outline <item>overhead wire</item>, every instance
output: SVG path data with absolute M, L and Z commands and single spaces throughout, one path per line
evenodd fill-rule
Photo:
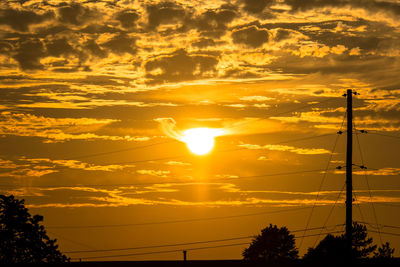
M 158 161 L 171 160 L 183 158 L 191 156 L 186 154 L 187 155 L 182 155 L 166 157 L 157 158 L 140 160 L 133 161 L 115 162 L 109 164 L 111 165 L 116 165 L 131 164 L 149 162 Z M 269 145 L 276 145 L 281 144 L 301 141 L 313 139 L 332 135 L 335 133 L 328 133 L 326 134 L 316 135 L 299 138 L 276 142 Z M 215 151 L 213 152 L 216 153 L 220 153 L 231 152 L 248 149 L 249 148 L 243 147 L 237 147 L 237 148 Z M 64 166 L 62 167 L 58 167 L 54 169 L 58 171 L 63 170 L 74 169 L 73 167 L 69 166 Z M 117 151 L 110 151 L 110 153 L 116 153 Z M 140 147 L 135 147 L 137 148 L 141 148 L 146 147 L 148 146 L 144 146 Z M 0 184 L 0 188 L 5 185 Z M 88 157 L 88 155 L 84 156 L 81 157 Z M 103 152 L 105 153 L 103 154 L 107 153 L 109 152 Z M 123 150 L 118 150 L 118 151 L 122 151 Z M 94 155 L 98 155 L 96 154 L 91 154 Z M 167 143 L 169 142 L 165 142 L 163 143 Z M 68 159 L 71 160 L 73 159 Z
M 186 154 L 184 155 L 172 156 L 152 159 L 138 160 L 132 161 L 116 162 L 110 163 L 111 165 L 130 164 L 147 162 L 158 161 L 167 160 L 178 159 L 188 157 L 192 155 Z M 269 145 L 274 145 L 286 143 L 294 142 L 313 139 L 332 135 L 335 133 L 329 133 L 327 134 L 315 135 L 302 138 L 291 139 L 283 141 L 276 142 Z M 245 147 L 239 147 L 235 148 L 222 150 L 218 150 L 212 152 L 214 153 L 221 153 L 237 151 L 249 149 Z
M 375 205 L 380 205 L 394 207 L 400 207 L 400 204 L 392 203 L 388 203 L 376 202 Z
M 378 135 L 392 138 L 399 139 L 400 139 L 400 136 L 397 136 L 380 133 L 372 130 L 369 130 L 368 133 Z
M 247 239 L 256 237 L 256 235 L 250 235 L 246 236 L 236 237 L 221 239 L 217 239 L 202 241 L 197 241 L 182 243 L 167 244 L 159 245 L 146 246 L 134 247 L 125 248 L 103 249 L 98 249 L 74 251 L 65 251 L 64 253 L 74 254 L 77 253 L 90 253 L 107 252 L 114 251 L 135 250 L 145 249 L 156 248 L 170 247 L 179 246 L 184 246 L 201 244 L 210 243 L 214 243 L 230 241 L 237 240 Z M 303 229 L 299 230 L 290 231 L 290 233 L 294 233 L 301 232 L 304 230 Z M 309 229 L 311 230 L 318 230 L 322 228 L 323 227 L 316 227 L 314 228 Z M 343 226 L 341 225 L 335 225 L 335 227 L 339 226 Z
M 86 187 L 90 186 L 94 187 L 98 186 L 100 187 L 131 186 L 140 186 L 164 184 L 193 184 L 197 182 L 188 181 L 160 181 L 158 182 L 136 183 L 131 183 L 109 184 L 82 184 L 82 183 L 74 185 L 32 185 L 28 186 L 8 185 L 0 185 L 0 188 L 30 187 L 31 188 L 67 188 L 82 187 Z M 308 170 L 288 172 L 276 173 L 263 174 L 259 175 L 243 176 L 235 176 L 235 178 L 220 178 L 211 180 L 212 183 L 223 181 L 237 181 L 239 179 L 261 178 L 266 177 L 281 176 L 299 174 L 325 171 L 325 169 L 314 169 L 312 170 Z
M 388 232 L 379 231 L 369 230 L 371 232 L 377 233 L 381 235 L 382 234 L 390 235 L 395 236 L 400 236 L 400 233 L 396 233 Z
M 94 256 L 80 257 L 75 259 L 85 259 L 104 258 L 120 257 L 129 256 L 145 255 L 154 254 L 167 253 L 178 252 L 182 251 L 182 249 L 177 249 L 173 250 L 155 251 L 136 253 L 122 254 L 114 255 Z M 247 245 L 250 243 L 246 242 L 241 243 L 227 244 L 211 246 L 203 247 L 185 248 L 186 251 L 200 250 L 205 249 L 211 249 L 216 248 L 227 247 L 243 245 Z M 309 235 L 301 236 L 301 238 L 310 237 L 315 236 L 315 234 L 313 234 Z M 330 232 L 331 234 L 334 233 L 340 233 L 344 231 L 333 231 L 335 232 Z M 250 236 L 253 237 L 255 236 Z
M 240 127 L 246 124 L 255 122 L 256 121 L 268 119 L 271 117 L 275 116 L 279 116 L 284 114 L 293 112 L 301 110 L 306 108 L 309 107 L 318 105 L 333 101 L 335 99 L 329 98 L 328 99 L 305 105 L 291 109 L 285 111 L 273 113 L 266 117 L 263 117 L 252 120 L 246 121 L 230 127 L 225 128 L 228 129 L 232 129 Z
M 360 204 L 358 202 L 357 196 L 355 192 L 356 191 L 353 191 L 353 195 L 355 202 L 360 214 L 361 220 L 365 221 L 363 220 L 365 220 L 364 217 Z
M 325 220 L 322 227 L 325 227 L 327 224 L 329 220 L 331 215 L 332 215 L 333 211 L 339 200 L 341 195 L 344 190 L 346 184 L 344 183 L 335 201 L 333 206 L 331 208 L 328 214 L 328 215 Z M 313 246 L 314 249 L 318 241 L 321 234 L 322 235 L 323 230 L 322 228 L 319 234 L 315 240 Z
M 363 213 L 361 209 L 361 207 L 358 201 L 357 196 L 355 192 L 356 191 L 353 191 L 353 195 L 355 202 L 360 214 L 361 220 L 365 221 L 364 220 L 364 216 Z
M 79 159 L 88 158 L 99 156 L 112 154 L 129 151 L 155 146 L 163 144 L 171 143 L 176 141 L 178 141 L 174 139 L 170 139 L 163 142 L 154 143 L 146 145 L 138 146 L 122 149 L 104 152 L 89 154 L 68 158 L 64 160 L 75 160 Z
M 49 231 L 47 231 L 48 233 L 64 240 L 70 243 L 81 246 L 81 247 L 85 247 L 92 250 L 96 249 L 91 246 L 84 243 L 73 240 L 69 238 L 67 238 L 64 236 L 62 236 L 57 233 L 57 234 L 53 232 Z
M 324 173 L 319 186 L 317 195 L 312 207 L 312 208 L 308 217 L 304 233 L 305 236 L 307 229 L 310 223 L 314 209 L 319 198 L 320 192 L 322 188 L 324 182 L 326 178 L 329 167 L 330 164 L 335 150 L 340 136 L 342 134 L 340 134 L 343 127 L 347 112 L 345 112 L 340 128 L 334 142 L 334 144 L 330 154 L 329 157 Z M 300 249 L 303 243 L 303 239 L 301 239 L 299 247 Z
M 242 217 L 255 216 L 269 214 L 274 214 L 295 211 L 307 209 L 311 207 L 298 207 L 294 208 L 281 210 L 268 211 L 255 213 L 240 214 L 236 215 L 222 216 L 208 217 L 188 219 L 173 220 L 163 221 L 147 222 L 139 223 L 117 224 L 92 225 L 72 225 L 68 226 L 64 225 L 58 226 L 57 225 L 53 226 L 46 226 L 46 228 L 55 229 L 67 229 L 98 228 L 119 227 L 140 226 L 151 225 L 168 224 L 179 223 L 194 222 L 201 221 L 218 220 L 236 218 Z
M 371 223 L 363 221 L 356 221 L 359 223 L 369 225 L 374 228 L 377 229 L 387 228 L 400 229 L 400 226 L 391 225 L 383 224 L 379 224 L 377 227 L 376 224 Z
M 160 254 L 176 252 L 180 252 L 183 250 L 181 249 L 174 249 L 176 250 L 156 251 L 137 253 L 123 254 L 115 255 L 95 256 L 84 257 L 74 258 L 75 260 L 86 259 L 91 259 L 108 258 L 121 257 L 132 256 L 145 255 L 156 254 Z M 243 245 L 248 245 L 248 242 L 244 243 L 239 243 L 220 245 L 203 247 L 191 248 L 185 248 L 186 251 L 209 249 L 225 247 L 229 247 Z
M 357 139 L 358 148 L 360 155 L 361 162 L 363 167 L 365 168 L 362 168 L 364 172 L 364 176 L 366 183 L 369 195 L 371 207 L 372 207 L 373 214 L 377 227 L 378 225 L 378 219 L 376 213 L 375 207 L 373 201 L 372 194 L 371 192 L 369 183 L 366 170 L 365 167 L 363 155 L 360 142 L 359 139 L 355 123 L 353 123 L 355 131 L 356 141 Z M 379 227 L 377 231 L 378 231 L 381 245 L 383 244 L 382 238 L 379 232 Z
M 391 225 L 381 224 L 381 226 L 385 228 L 386 227 L 387 228 L 391 228 L 400 229 L 400 226 L 395 226 Z
M 198 245 L 196 244 L 214 243 L 223 242 L 237 240 L 248 239 L 253 238 L 256 236 L 252 235 L 250 236 L 236 237 L 232 238 L 220 239 L 213 240 L 199 241 L 189 242 L 183 243 L 165 244 L 161 245 L 143 246 L 137 247 L 121 248 L 105 249 L 91 250 L 69 251 L 64 251 L 64 253 L 72 254 L 81 253 L 90 253 L 109 252 L 116 251 L 137 250 L 144 249 L 157 248 L 172 247 L 181 246 Z
M 178 140 L 172 139 L 166 141 L 140 146 L 104 152 L 89 154 L 75 157 L 71 157 L 64 160 L 74 160 L 78 159 L 87 158 L 116 153 L 145 148 L 177 141 Z M 182 155 L 180 156 L 166 157 L 153 159 L 141 160 L 132 161 L 124 162 L 110 163 L 113 164 L 124 164 L 141 163 L 145 162 L 158 161 L 176 159 L 187 157 L 187 155 Z M 334 99 L 327 99 L 327 100 L 316 103 L 306 105 L 293 109 L 285 111 L 272 114 L 267 117 L 259 118 L 259 120 L 266 119 L 272 116 L 276 116 L 292 112 L 306 108 L 312 106 L 332 101 Z M 292 142 L 311 139 L 329 135 L 331 134 L 323 134 L 321 135 L 302 138 L 299 138 L 292 140 L 280 142 L 274 144 L 279 144 L 288 142 Z M 219 152 L 229 152 L 238 150 L 247 149 L 245 148 L 237 148 Z M 64 168 L 57 168 L 57 170 L 64 169 L 72 169 L 66 165 Z M 253 122 L 253 121 L 242 123 L 243 124 Z
M 176 141 L 178 141 L 174 139 L 171 139 L 166 141 L 140 146 L 110 151 L 90 154 L 75 157 L 71 157 L 64 160 L 74 160 L 78 159 L 94 157 L 99 156 L 111 154 L 128 151 L 144 148 L 150 147 L 154 146 L 168 143 Z M 299 107 L 285 111 L 271 114 L 267 117 L 262 117 L 255 120 L 243 122 L 239 125 L 241 126 L 245 124 L 251 123 L 255 121 L 267 119 L 271 117 L 272 116 L 277 116 L 288 113 L 300 110 L 309 107 L 321 104 L 335 100 L 331 98 L 329 98 L 329 99 L 315 103 L 309 104 Z M 231 127 L 227 127 L 227 129 L 235 128 L 239 126 L 233 126 Z

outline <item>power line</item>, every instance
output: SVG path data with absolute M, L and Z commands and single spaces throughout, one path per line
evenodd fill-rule
M 191 156 L 186 154 L 184 155 L 172 156 L 153 159 L 149 159 L 132 161 L 118 162 L 110 163 L 110 165 L 121 164 L 144 163 L 143 162 L 159 161 L 166 160 L 178 159 L 183 158 Z M 330 134 L 325 134 L 310 136 L 302 138 L 291 139 L 274 143 L 273 143 L 269 145 L 274 145 L 286 143 L 294 142 L 313 139 L 331 135 L 335 134 L 333 133 L 328 133 Z M 240 147 L 238 148 L 229 149 L 223 150 L 215 151 L 212 153 L 222 153 L 243 150 L 248 149 L 244 147 Z
M 269 144 L 267 145 L 276 145 L 288 143 L 297 142 L 307 140 L 323 137 L 330 136 L 337 134 L 338 133 L 329 133 L 325 134 L 315 135 L 299 138 L 286 140 L 287 141 L 282 141 Z M 239 148 L 242 149 L 248 149 L 246 148 Z M 225 152 L 224 150 L 223 152 Z M 218 151 L 217 152 L 218 154 Z
M 76 241 L 65 237 L 58 234 L 53 233 L 55 232 L 46 231 L 49 233 L 57 237 L 67 241 L 71 243 L 76 244 L 80 246 L 84 247 L 95 250 L 94 249 L 93 247 L 88 245 L 81 242 Z
M 106 187 L 111 186 L 111 187 L 118 186 L 141 186 L 145 185 L 166 184 L 184 184 L 188 182 L 178 181 L 180 182 L 170 182 L 163 181 L 159 182 L 139 183 L 131 184 L 133 183 L 127 184 L 129 183 L 123 184 L 88 184 L 66 185 L 45 185 L 29 186 L 7 185 L 0 185 L 0 187 L 7 188 L 21 187 L 22 188 L 26 187 L 35 188 L 65 188 L 80 187 L 87 186 L 85 187 L 91 186 L 95 187 L 96 186 Z M 219 178 L 212 181 L 213 182 L 225 181 L 227 180 L 231 181 L 235 181 L 239 179 L 260 178 L 266 177 L 281 176 L 308 173 L 326 171 L 326 169 L 315 169 L 313 170 L 296 171 L 290 172 L 274 173 L 270 174 L 266 174 L 247 176 L 238 176 L 234 178 Z M 190 184 L 194 182 L 189 182 Z
M 382 234 L 390 235 L 395 236 L 400 236 L 400 233 L 396 233 L 386 232 L 380 231 L 368 230 L 371 232 Z
M 115 255 L 95 256 L 84 257 L 76 258 L 74 259 L 87 259 L 106 258 L 120 257 L 131 256 L 145 255 L 156 254 L 160 254 L 176 252 L 180 252 L 183 250 L 181 249 L 174 249 L 176 250 L 157 251 L 147 252 L 137 253 L 123 254 Z M 239 243 L 220 245 L 203 247 L 191 248 L 184 249 L 187 250 L 187 251 L 209 249 L 225 247 L 229 247 L 243 245 L 248 245 L 247 241 L 246 243 Z
M 384 228 L 389 228 L 400 229 L 400 226 L 390 225 L 384 224 L 380 224 L 377 226 L 371 223 L 363 221 L 356 221 L 359 223 L 366 224 L 371 226 L 377 229 Z
M 183 155 L 166 157 L 141 160 L 131 161 L 118 162 L 110 163 L 110 165 L 118 165 L 138 163 L 151 162 L 156 161 L 171 160 L 189 157 L 189 155 L 185 154 L 187 155 Z M 73 160 L 81 158 L 86 158 L 94 156 L 110 154 L 114 153 L 147 147 L 153 146 L 159 144 L 163 144 L 171 142 L 169 141 L 160 143 L 152 144 L 144 146 L 112 151 L 99 153 L 95 154 L 86 155 L 79 157 L 67 159 L 65 160 Z M 313 139 L 332 135 L 335 133 L 329 133 L 327 134 L 315 135 L 301 138 L 291 139 L 270 144 L 268 145 L 276 145 L 281 144 L 301 141 Z M 248 149 L 245 147 L 237 147 L 239 148 L 228 149 L 224 150 L 214 151 L 214 153 L 222 153 L 243 150 Z M 69 166 L 63 166 L 55 168 L 57 171 L 61 170 L 74 169 Z M 4 185 L 0 185 L 1 188 Z M 177 140 L 172 140 L 175 141 Z
M 346 184 L 344 183 L 335 201 L 333 206 L 332 206 L 324 223 L 322 227 L 325 227 L 329 220 L 337 203 L 339 200 L 342 193 L 344 189 Z M 321 229 L 321 230 L 315 241 L 314 240 L 313 248 L 315 247 L 317 242 L 318 242 L 319 238 L 323 231 L 323 229 Z
M 73 157 L 65 159 L 66 160 L 74 160 L 78 159 L 94 157 L 117 153 L 122 152 L 124 152 L 138 149 L 150 147 L 159 145 L 173 142 L 179 140 L 171 139 L 166 141 L 145 145 L 122 149 L 112 151 L 102 152 Z M 292 112 L 300 110 L 305 108 L 308 107 L 332 101 L 334 99 L 327 99 L 327 100 L 312 104 L 305 105 L 294 109 L 273 114 L 267 117 L 258 118 L 257 120 L 249 121 L 240 124 L 240 126 L 244 124 L 250 123 L 258 120 L 262 120 L 267 119 L 272 116 L 278 116 L 283 114 Z M 239 127 L 237 126 L 233 126 L 231 127 L 227 127 L 227 129 L 229 129 Z
M 216 220 L 235 218 L 253 216 L 269 214 L 281 213 L 302 210 L 311 208 L 309 207 L 299 207 L 295 208 L 281 210 L 269 211 L 254 213 L 240 214 L 236 215 L 224 216 L 209 217 L 201 218 L 188 219 L 176 220 L 163 221 L 153 222 L 135 223 L 123 224 L 119 224 L 97 225 L 91 225 L 81 226 L 77 225 L 73 226 L 46 226 L 46 228 L 59 229 L 69 229 L 96 228 L 119 227 L 139 226 L 152 225 L 164 224 L 181 223 L 201 221 Z
M 134 250 L 143 249 L 156 248 L 169 247 L 178 246 L 182 246 L 199 244 L 210 243 L 223 242 L 237 240 L 253 238 L 256 236 L 254 235 L 249 235 L 251 236 L 233 237 L 234 238 L 219 239 L 203 241 L 198 241 L 183 243 L 167 244 L 161 245 L 145 246 L 137 247 L 123 248 L 109 249 L 91 250 L 71 251 L 63 252 L 66 253 L 71 253 L 69 254 L 78 253 L 89 253 L 106 252 L 113 251 Z M 290 231 L 292 232 L 290 233 L 294 233 L 303 231 L 303 229 L 299 230 Z M 323 227 L 318 227 L 314 228 L 309 229 L 311 230 L 318 230 L 322 228 Z M 337 226 L 339 225 L 335 225 L 335 227 Z
M 119 152 L 123 152 L 135 150 L 139 149 L 146 148 L 163 144 L 164 144 L 170 143 L 178 140 L 173 139 L 169 139 L 169 140 L 162 142 L 155 143 L 141 146 L 139 146 L 128 148 L 116 150 L 104 152 L 90 154 L 74 157 L 68 158 L 64 160 L 74 160 L 78 159 L 87 158 L 105 155 L 119 153 Z
M 312 207 L 311 211 L 307 220 L 306 227 L 304 234 L 306 234 L 308 226 L 309 226 L 310 222 L 312 217 L 313 211 L 319 198 L 319 195 L 322 188 L 324 182 L 326 178 L 328 169 L 330 164 L 335 150 L 337 145 L 338 140 L 342 132 L 341 130 L 342 130 L 346 116 L 347 112 L 345 112 L 340 128 L 335 139 L 335 141 L 328 160 L 323 176 L 320 183 L 317 195 Z M 303 239 L 301 239 L 299 247 L 300 249 L 303 243 Z
M 270 114 L 269 116 L 265 117 L 258 118 L 254 120 L 243 122 L 239 124 L 231 126 L 232 127 L 227 127 L 227 129 L 232 129 L 240 127 L 246 124 L 261 120 L 269 119 L 270 117 L 283 115 L 284 114 L 293 112 L 301 110 L 305 108 L 311 107 L 313 106 L 322 104 L 333 101 L 331 98 L 324 101 L 318 101 L 320 102 L 304 105 L 299 107 L 284 111 Z
M 375 221 L 375 222 L 378 227 L 378 221 L 375 208 L 373 201 L 372 195 L 366 171 L 365 168 L 361 168 L 364 170 L 364 175 L 367 186 L 368 191 L 370 199 L 370 203 L 372 208 Z M 355 133 L 359 151 L 361 162 L 363 167 L 364 165 L 365 166 L 360 142 L 358 136 L 357 130 L 354 122 L 354 128 L 356 131 L 356 133 Z M 378 229 L 379 237 L 381 245 L 383 244 L 381 235 L 379 232 L 379 227 Z
M 394 207 L 400 207 L 400 204 L 391 203 L 387 203 L 377 202 L 374 204 L 380 205 Z
M 247 236 L 231 238 L 221 239 L 215 240 L 199 241 L 183 243 L 169 244 L 160 245 L 146 246 L 136 247 L 124 248 L 106 249 L 92 250 L 72 251 L 65 251 L 64 253 L 74 254 L 77 253 L 93 253 L 104 252 L 119 251 L 132 250 L 136 250 L 154 248 L 161 248 L 168 247 L 183 246 L 200 244 L 209 243 L 213 243 L 230 241 L 237 240 L 253 238 L 256 237 L 253 235 L 251 236 Z
M 288 143 L 301 141 L 313 139 L 323 137 L 333 135 L 337 133 L 329 133 L 327 134 L 315 135 L 301 138 L 289 139 L 290 140 L 281 141 L 269 144 L 267 145 L 276 145 Z M 225 150 L 215 151 L 212 153 L 221 153 L 237 151 L 242 150 L 249 149 L 245 147 L 240 147 L 238 148 L 229 149 Z M 187 157 L 186 155 L 183 157 Z
M 387 228 L 391 228 L 400 229 L 400 226 L 396 226 L 390 225 L 381 224 L 381 226 L 385 228 L 386 227 Z
M 400 136 L 395 136 L 381 133 L 368 131 L 368 133 L 378 135 L 392 138 L 399 139 L 400 139 Z
M 181 249 L 177 249 L 175 250 L 154 251 L 149 252 L 135 253 L 126 254 L 112 255 L 98 256 L 94 256 L 75 258 L 76 259 L 87 259 L 104 258 L 121 257 L 130 256 L 147 255 L 154 254 L 169 253 L 176 252 L 180 252 L 183 250 Z M 228 244 L 212 246 L 202 247 L 189 248 L 185 248 L 185 250 L 190 251 L 208 249 L 236 246 L 243 245 L 248 245 L 249 243 L 247 242 L 245 243 L 240 243 Z M 315 236 L 315 234 L 311 235 L 307 235 L 298 237 L 298 238 L 302 238 Z M 334 231 L 326 234 L 341 233 L 344 231 Z
M 71 251 L 63 252 L 72 254 L 77 253 L 89 253 L 106 252 L 113 251 L 134 250 L 142 249 L 157 248 L 170 247 L 179 246 L 194 245 L 198 244 L 211 243 L 223 242 L 236 240 L 247 239 L 257 237 L 254 235 L 249 235 L 251 236 L 236 237 L 223 239 L 219 239 L 203 241 L 198 241 L 183 243 L 167 244 L 161 245 L 145 246 L 137 247 L 123 248 L 109 249 L 91 250 Z M 327 228 L 325 227 L 314 227 L 316 228 L 311 228 L 308 230 L 318 230 L 322 228 Z M 304 229 L 300 229 L 302 230 L 297 230 L 291 231 L 289 232 L 294 233 L 304 231 Z M 335 227 L 337 226 L 341 226 L 339 225 L 335 225 Z
M 364 220 L 364 216 L 362 212 L 360 204 L 358 202 L 357 196 L 354 190 L 353 192 L 353 196 L 358 209 L 360 214 L 361 220 Z

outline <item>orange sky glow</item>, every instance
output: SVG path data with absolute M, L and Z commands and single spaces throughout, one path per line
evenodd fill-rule
M 389 241 L 399 257 L 400 162 L 398 155 L 400 148 L 400 0 L 318 0 L 137 1 L 129 0 L 71 1 L 7 0 L 0 3 L 0 192 L 24 199 L 32 214 L 42 214 L 50 238 L 57 238 L 60 249 L 73 259 L 96 260 L 181 260 L 182 252 L 139 255 L 110 256 L 160 251 L 166 248 L 96 252 L 85 251 L 160 245 L 237 238 L 233 241 L 177 246 L 170 249 L 188 249 L 188 259 L 240 259 L 245 245 L 230 246 L 200 250 L 189 250 L 203 246 L 216 246 L 250 242 L 246 237 L 257 234 L 270 223 L 288 227 L 297 236 L 296 243 L 301 256 L 326 233 L 344 230 L 344 169 L 346 146 L 345 125 L 345 89 L 353 89 L 360 94 L 354 97 L 354 220 L 366 223 L 375 242 Z M 377 234 L 377 223 L 379 231 L 397 234 Z

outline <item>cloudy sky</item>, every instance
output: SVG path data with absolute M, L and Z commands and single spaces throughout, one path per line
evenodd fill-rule
M 344 166 L 346 135 L 336 133 L 347 128 L 343 124 L 346 100 L 343 95 L 349 87 L 359 93 L 354 100 L 355 129 L 354 134 L 354 184 L 355 194 L 354 219 L 373 224 L 370 229 L 376 231 L 376 218 L 382 232 L 399 233 L 394 227 L 399 220 L 400 192 L 398 152 L 400 148 L 400 0 L 305 0 L 159 1 L 108 0 L 97 1 L 20 0 L 0 2 L 0 192 L 24 198 L 31 213 L 44 215 L 50 236 L 58 239 L 61 250 L 66 252 L 147 246 L 242 237 L 256 234 L 270 223 L 288 227 L 291 231 L 328 226 L 323 232 L 343 231 L 344 215 L 344 171 L 335 167 Z M 215 128 L 224 133 L 215 138 L 215 148 L 208 154 L 200 156 L 191 153 L 179 137 L 185 130 L 197 127 Z M 189 259 L 239 259 L 245 244 L 231 247 L 189 251 Z M 108 258 L 104 260 L 182 259 L 181 252 Z M 296 233 L 301 254 L 316 242 L 317 236 L 299 238 L 320 233 L 320 229 Z M 67 253 L 71 258 L 150 252 L 166 248 L 92 253 Z M 399 236 L 381 234 L 382 241 L 388 241 L 400 251 Z M 249 238 L 226 242 L 200 244 L 184 248 L 248 242 Z M 379 234 L 370 232 L 376 242 L 380 243 Z

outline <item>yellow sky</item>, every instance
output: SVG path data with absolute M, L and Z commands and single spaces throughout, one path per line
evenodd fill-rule
M 360 93 L 354 100 L 355 127 L 368 133 L 356 131 L 354 153 L 355 220 L 376 224 L 374 211 L 383 232 L 396 233 L 399 220 L 400 193 L 398 152 L 400 148 L 400 83 L 400 33 L 399 28 L 400 2 L 392 0 L 326 1 L 302 0 L 163 1 L 46 1 L 1 1 L 0 6 L 0 192 L 25 199 L 31 213 L 43 215 L 51 237 L 57 238 L 63 252 L 148 246 L 242 237 L 256 234 L 270 223 L 288 227 L 292 231 L 304 229 L 311 215 L 309 229 L 327 224 L 326 232 L 344 230 L 344 195 L 340 193 L 344 183 L 344 171 L 334 168 L 345 165 L 345 134 L 338 135 L 344 117 L 346 99 L 342 96 L 349 87 Z M 214 128 L 214 149 L 202 156 L 191 153 L 183 141 L 186 130 L 199 127 Z M 189 251 L 189 259 L 239 259 L 245 245 Z M 182 259 L 181 252 L 112 257 L 107 260 Z M 93 253 L 84 252 L 66 254 L 73 258 L 147 252 L 155 249 Z M 301 255 L 316 242 L 316 236 L 296 239 Z M 382 240 L 391 242 L 399 256 L 400 240 L 398 236 L 382 234 Z M 244 239 L 210 244 L 172 247 L 178 249 L 248 242 Z M 379 234 L 371 232 L 375 242 L 380 243 Z M 318 230 L 307 231 L 306 235 L 319 234 Z M 360 169 L 361 164 L 367 166 L 366 173 Z

